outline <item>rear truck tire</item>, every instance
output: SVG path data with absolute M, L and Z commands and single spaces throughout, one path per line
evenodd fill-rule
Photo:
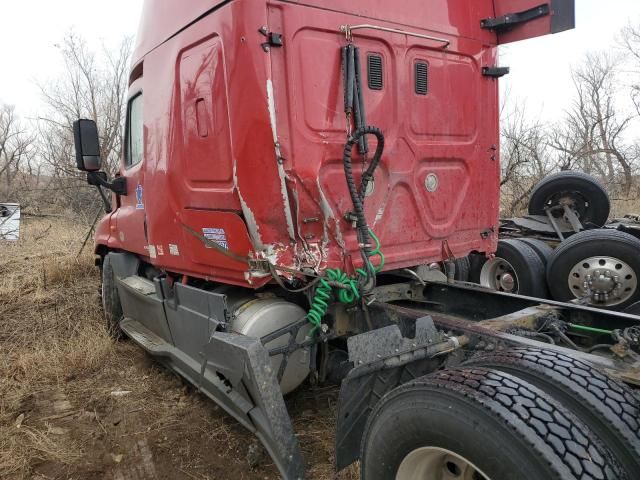
M 640 300 L 640 288 L 638 276 L 640 275 L 640 240 L 629 234 L 614 230 L 600 229 L 577 233 L 561 244 L 554 252 L 549 261 L 547 268 L 547 281 L 552 297 L 560 301 L 567 301 L 584 298 L 586 303 L 591 306 L 618 310 L 622 310 Z
M 455 267 L 455 271 L 454 280 L 465 282 L 469 281 L 470 271 L 471 267 L 469 257 L 463 257 L 461 258 L 456 258 L 454 261 Z
M 480 284 L 480 275 L 482 267 L 487 260 L 486 255 L 479 253 L 473 253 L 468 256 L 470 263 L 470 271 L 469 282 Z
M 574 209 L 584 227 L 600 228 L 607 222 L 611 207 L 609 196 L 606 190 L 598 180 L 591 176 L 582 172 L 563 171 L 548 176 L 538 183 L 534 188 L 530 196 L 528 207 L 529 215 L 546 215 L 545 208 L 554 207 L 566 202 Z M 555 216 L 561 216 L 562 212 L 558 212 Z
M 628 387 L 587 364 L 574 358 L 554 351 L 529 348 L 514 348 L 480 355 L 465 362 L 464 366 L 490 368 L 515 376 L 538 388 L 558 401 L 573 414 L 604 442 L 614 455 L 618 462 L 629 475 L 640 472 L 640 403 Z
M 545 242 L 541 240 L 533 238 L 521 238 L 519 240 L 531 247 L 538 255 L 541 260 L 546 268 L 547 263 L 554 250 L 551 246 Z
M 391 391 L 377 404 L 367 422 L 361 449 L 361 479 L 366 480 L 460 479 L 489 480 L 592 480 L 596 479 L 619 480 L 626 477 L 606 448 L 582 423 L 546 393 L 518 378 L 500 371 L 483 368 L 458 368 L 442 371 L 420 378 Z
M 101 294 L 107 334 L 114 340 L 119 340 L 125 336 L 120 328 L 119 324 L 123 317 L 123 312 L 117 289 L 110 255 L 106 254 L 102 263 L 102 281 Z
M 482 267 L 480 274 L 480 285 L 494 290 L 541 298 L 547 298 L 548 294 L 546 286 L 545 265 L 536 251 L 529 245 L 518 239 L 499 240 L 495 257 L 486 261 Z

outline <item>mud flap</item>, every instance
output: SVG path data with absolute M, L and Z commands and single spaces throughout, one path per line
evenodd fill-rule
M 295 480 L 304 478 L 304 465 L 302 456 L 280 388 L 267 351 L 258 339 L 230 333 L 215 332 L 201 351 L 201 363 L 171 345 L 137 321 L 127 318 L 121 322 L 121 329 L 133 340 L 154 356 L 160 357 L 167 366 L 177 372 L 213 400 L 259 438 L 277 466 L 283 478 Z
M 354 363 L 355 367 L 342 382 L 338 404 L 336 442 L 336 467 L 339 471 L 359 459 L 361 438 L 369 415 L 377 403 L 384 395 L 398 386 L 436 370 L 441 362 L 435 356 L 456 348 L 457 340 L 445 336 L 435 328 L 431 317 L 423 317 L 415 320 L 415 334 L 404 338 L 396 324 L 348 338 L 349 360 Z
M 204 349 L 204 361 L 202 365 L 202 378 L 206 381 L 208 375 L 224 376 L 226 386 L 240 393 L 246 392 L 246 399 L 253 402 L 253 406 L 246 414 L 255 427 L 256 433 L 283 475 L 287 479 L 300 479 L 304 477 L 304 465 L 301 452 L 284 401 L 279 384 L 268 353 L 260 340 L 242 335 L 218 332 L 211 339 Z

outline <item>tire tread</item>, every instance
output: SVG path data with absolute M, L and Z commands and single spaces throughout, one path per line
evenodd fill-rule
M 562 390 L 565 395 L 580 403 L 579 408 L 588 411 L 590 418 L 581 418 L 589 427 L 597 422 L 595 430 L 606 431 L 608 437 L 605 442 L 609 445 L 615 443 L 614 451 L 621 452 L 628 460 L 628 469 L 632 468 L 636 471 L 640 471 L 640 403 L 633 393 L 627 386 L 580 360 L 556 351 L 522 347 L 482 354 L 467 361 L 465 365 L 499 369 L 506 366 L 509 374 L 516 375 L 513 370 L 522 369 L 539 378 L 544 378 L 554 390 Z M 553 396 L 552 392 L 546 392 Z
M 626 478 L 618 465 L 613 462 L 608 452 L 602 450 L 602 446 L 583 425 L 547 394 L 514 376 L 496 370 L 479 367 L 468 367 L 442 370 L 399 387 L 385 396 L 378 404 L 368 421 L 363 438 L 361 457 L 363 466 L 367 463 L 366 446 L 371 426 L 383 408 L 405 393 L 418 388 L 445 390 L 480 405 L 527 443 L 532 455 L 546 459 L 550 468 L 554 469 L 558 479 L 595 480 L 609 480 Z

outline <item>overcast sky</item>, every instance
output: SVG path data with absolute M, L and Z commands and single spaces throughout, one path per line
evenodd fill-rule
M 124 35 L 135 35 L 143 0 L 112 0 L 108 1 L 74 0 L 0 0 L 0 57 L 2 67 L 0 77 L 0 101 L 15 105 L 21 115 L 27 117 L 35 115 L 41 103 L 35 82 L 54 77 L 61 67 L 60 58 L 55 46 L 71 28 L 83 36 L 94 46 L 99 46 L 101 42 L 115 46 Z M 577 30 L 517 43 L 501 50 L 501 64 L 511 67 L 511 74 L 502 80 L 503 90 L 509 90 L 509 102 L 526 99 L 528 112 L 549 121 L 557 119 L 568 106 L 572 92 L 570 69 L 587 51 L 614 48 L 619 30 L 629 22 L 640 22 L 640 0 L 577 0 Z

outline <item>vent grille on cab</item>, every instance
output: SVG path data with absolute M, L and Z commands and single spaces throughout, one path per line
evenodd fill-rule
M 428 63 L 424 62 L 415 62 L 415 93 L 419 95 L 427 95 L 429 87 L 429 72 Z
M 375 54 L 368 54 L 367 58 L 367 62 L 368 84 L 369 88 L 373 90 L 382 90 L 383 86 L 383 71 L 382 56 Z

